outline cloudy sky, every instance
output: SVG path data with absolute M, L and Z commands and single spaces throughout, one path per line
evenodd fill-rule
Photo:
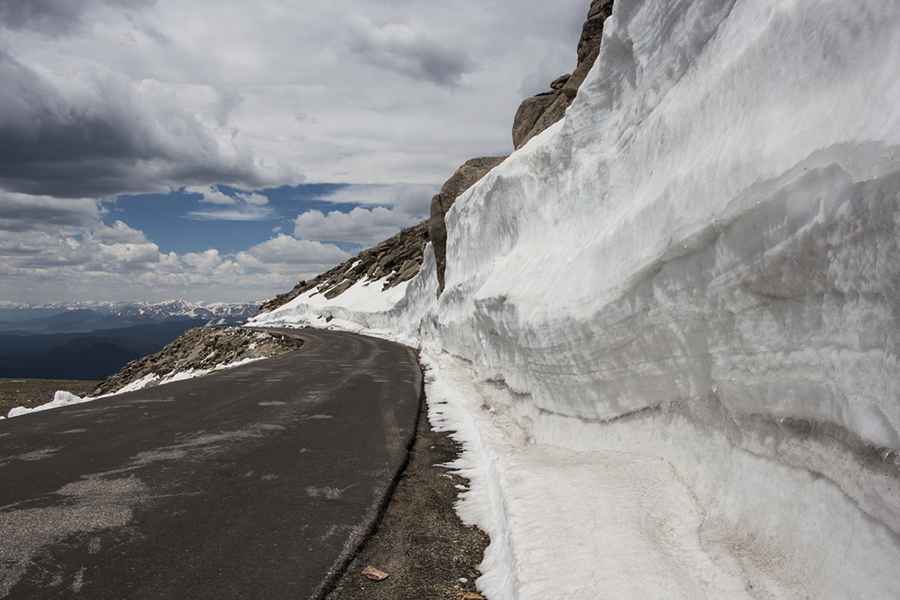
M 510 152 L 511 119 L 522 97 L 543 90 L 549 81 L 574 67 L 576 45 L 589 0 L 391 0 L 21 0 L 0 1 L 0 301 L 37 303 L 73 300 L 254 300 L 268 297 L 423 218 L 434 190 L 467 157 Z

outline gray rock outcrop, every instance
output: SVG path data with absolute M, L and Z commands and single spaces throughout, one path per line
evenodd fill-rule
M 440 192 L 432 198 L 429 225 L 429 232 L 435 255 L 436 261 L 439 295 L 443 290 L 444 286 L 446 262 L 446 248 L 447 234 L 445 220 L 445 215 L 458 197 L 481 179 L 492 169 L 505 160 L 506 156 L 473 158 L 465 162 L 443 185 Z
M 561 76 L 550 84 L 551 90 L 526 99 L 521 104 L 514 119 L 513 132 L 513 144 L 517 150 L 534 137 L 561 119 L 577 94 L 578 90 L 598 57 L 605 19 L 611 14 L 613 0 L 593 0 L 590 7 L 587 20 L 584 25 L 577 52 L 577 65 L 573 73 Z

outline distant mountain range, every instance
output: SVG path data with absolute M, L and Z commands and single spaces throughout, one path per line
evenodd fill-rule
M 0 378 L 98 379 L 116 372 L 130 361 L 157 351 L 190 328 L 214 325 L 239 325 L 257 313 L 257 305 L 220 303 L 202 304 L 179 300 L 159 303 L 84 303 L 33 305 L 0 303 Z
M 155 303 L 100 302 L 34 305 L 26 305 L 0 302 L 0 332 L 33 333 L 69 333 L 88 332 L 175 321 L 192 321 L 199 325 L 209 324 L 224 325 L 240 324 L 257 313 L 257 306 L 252 304 L 214 303 L 193 303 L 182 300 Z

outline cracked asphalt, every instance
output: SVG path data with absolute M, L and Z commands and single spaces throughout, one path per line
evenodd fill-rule
M 317 598 L 326 593 L 373 526 L 407 460 L 421 401 L 421 375 L 414 350 L 391 342 L 344 333 L 313 330 L 281 330 L 284 334 L 303 338 L 302 350 L 208 376 L 0 422 L 0 598 L 156 599 L 161 598 Z

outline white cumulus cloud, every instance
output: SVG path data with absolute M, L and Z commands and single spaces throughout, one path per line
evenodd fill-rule
M 274 211 L 267 207 L 269 200 L 265 195 L 257 192 L 239 190 L 228 194 L 218 186 L 196 186 L 185 188 L 185 191 L 202 196 L 200 202 L 214 207 L 188 212 L 188 217 L 195 220 L 208 221 L 212 220 L 233 221 L 261 221 L 271 219 L 274 215 Z
M 61 199 L 0 192 L 0 298 L 10 301 L 27 302 L 41 301 L 162 299 L 180 297 L 198 300 L 242 301 L 263 299 L 290 288 L 298 278 L 309 278 L 351 257 L 348 253 L 333 245 L 312 240 L 303 240 L 282 234 L 233 254 L 224 254 L 215 248 L 181 254 L 163 251 L 140 231 L 121 221 L 103 222 L 107 213 L 98 201 L 87 199 Z
M 364 245 L 370 245 L 391 237 L 402 229 L 416 224 L 419 220 L 396 210 L 379 207 L 369 209 L 358 207 L 347 213 L 336 211 L 325 213 L 315 210 L 306 212 L 295 219 L 295 235 L 306 240 L 313 240 L 358 243 Z

